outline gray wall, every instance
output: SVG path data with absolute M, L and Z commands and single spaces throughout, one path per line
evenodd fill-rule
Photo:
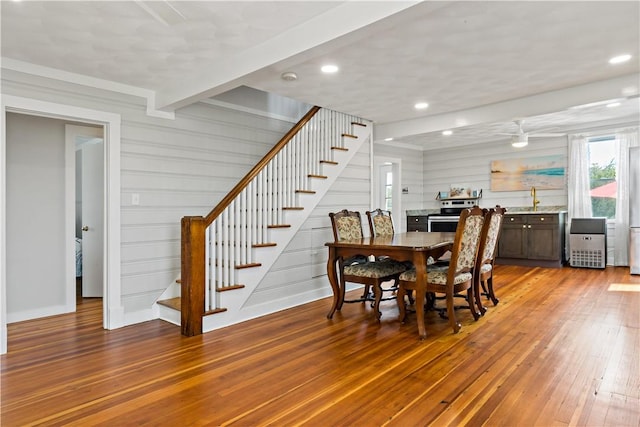
M 368 234 L 368 226 L 364 212 L 370 209 L 369 155 L 370 147 L 368 143 L 363 145 L 342 174 L 334 183 L 328 192 L 316 207 L 245 304 L 247 306 L 259 305 L 297 295 L 295 299 L 301 303 L 332 295 L 326 274 L 326 266 L 328 255 L 328 248 L 323 244 L 334 239 L 328 214 L 344 209 L 359 211 L 362 215 L 364 232 Z
M 33 317 L 39 312 L 49 315 L 65 312 L 65 238 L 64 234 L 65 166 L 65 133 L 63 121 L 8 112 L 6 119 L 7 181 L 7 233 L 6 237 L 7 253 L 7 318 L 9 322 L 16 318 L 21 320 Z
M 481 207 L 489 208 L 498 204 L 504 207 L 526 207 L 531 206 L 532 199 L 530 195 L 530 190 L 492 192 L 490 184 L 490 163 L 494 160 L 498 160 L 544 156 L 557 154 L 567 158 L 567 137 L 558 137 L 554 138 L 537 138 L 526 147 L 519 149 L 513 148 L 509 142 L 505 140 L 485 143 L 479 145 L 436 150 L 425 151 L 423 155 L 424 163 L 424 186 L 425 190 L 424 209 L 439 209 L 438 203 L 434 198 L 439 191 L 449 190 L 451 184 L 470 184 L 472 188 L 483 189 L 483 196 L 479 202 Z M 565 179 L 565 186 L 561 189 L 538 191 L 537 197 L 540 201 L 538 209 L 542 210 L 547 206 L 567 206 L 567 188 Z
M 183 215 L 205 215 L 292 126 L 292 122 L 228 109 L 213 105 L 197 104 L 178 111 L 175 121 L 146 116 L 146 102 L 141 98 L 3 70 L 2 77 L 2 91 L 6 94 L 121 114 L 121 292 L 125 315 L 150 309 L 157 298 L 179 276 L 180 262 L 180 220 Z M 60 151 L 47 156 L 43 150 L 32 154 L 46 164 L 52 158 L 65 158 L 61 145 Z M 140 205 L 131 205 L 133 193 L 139 194 Z M 8 298 L 8 312 L 14 310 L 12 298 Z M 10 258 L 7 266 L 15 271 L 14 260 Z M 13 161 L 9 158 L 8 169 L 14 168 Z M 20 184 L 19 194 L 26 187 Z

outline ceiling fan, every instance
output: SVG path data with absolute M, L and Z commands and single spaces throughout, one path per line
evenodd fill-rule
M 512 137 L 512 146 L 518 148 L 525 147 L 528 143 L 528 137 L 552 137 L 563 136 L 566 134 L 560 133 L 529 133 L 524 131 L 523 126 L 523 120 L 515 120 L 514 122 L 518 127 L 518 133 L 501 133 L 501 135 L 507 135 Z

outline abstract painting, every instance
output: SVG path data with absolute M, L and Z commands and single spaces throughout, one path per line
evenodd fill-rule
M 566 161 L 563 155 L 552 155 L 531 158 L 496 160 L 491 162 L 491 191 L 506 191 L 529 190 L 533 187 L 537 189 L 562 189 L 565 185 L 565 175 Z

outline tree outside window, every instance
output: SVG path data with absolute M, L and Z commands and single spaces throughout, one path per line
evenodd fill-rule
M 615 136 L 589 138 L 590 187 L 590 191 L 592 206 L 592 212 L 594 217 L 605 217 L 609 219 L 615 219 L 615 213 L 617 193 L 615 151 Z

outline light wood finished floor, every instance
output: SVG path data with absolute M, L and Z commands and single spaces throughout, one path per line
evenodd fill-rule
M 396 321 L 397 309 L 392 301 L 382 303 L 382 321 L 378 325 L 369 306 L 349 303 L 331 321 L 325 318 L 331 302 L 326 299 L 197 337 L 182 338 L 178 327 L 158 320 L 111 331 L 101 330 L 100 302 L 85 300 L 75 314 L 9 325 L 9 354 L 2 356 L 1 417 L 2 427 L 31 425 L 178 426 L 206 425 L 273 426 L 416 426 L 420 425 L 561 426 L 638 426 L 640 422 L 640 292 L 608 291 L 610 284 L 640 283 L 640 276 L 629 276 L 627 268 L 587 269 L 550 269 L 498 266 L 495 275 L 497 292 L 501 302 L 476 323 L 467 311 L 458 310 L 464 328 L 454 336 L 446 323 L 434 313 L 426 314 L 428 340 L 419 342 L 414 313 L 404 326 Z

